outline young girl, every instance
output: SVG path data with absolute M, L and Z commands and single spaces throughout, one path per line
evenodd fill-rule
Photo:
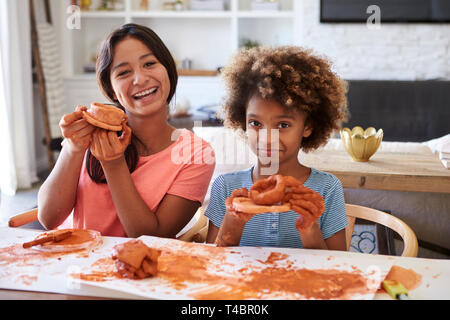
M 210 203 L 205 214 L 210 220 L 207 242 L 215 242 L 220 229 L 242 230 L 242 237 L 238 240 L 228 240 L 227 245 L 309 248 L 336 250 L 346 250 L 345 229 L 347 223 L 342 185 L 334 175 L 301 165 L 298 159 L 299 150 L 307 152 L 325 144 L 333 130 L 338 129 L 347 112 L 346 99 L 346 83 L 333 73 L 327 60 L 313 55 L 310 51 L 297 47 L 280 47 L 276 48 L 256 48 L 239 52 L 223 70 L 223 76 L 229 95 L 224 108 L 225 125 L 245 133 L 250 148 L 258 157 L 257 165 L 246 170 L 221 175 L 214 181 L 211 191 Z M 226 208 L 225 201 L 235 189 L 244 188 L 250 189 L 254 182 L 274 174 L 295 177 L 306 187 L 320 194 L 324 198 L 325 211 L 308 232 L 300 233 L 296 228 L 296 220 L 300 215 L 294 212 L 255 214 L 250 220 L 233 218 L 236 214 Z
M 205 153 L 211 155 L 210 146 L 187 130 L 177 130 L 167 123 L 168 105 L 174 95 L 177 82 L 177 70 L 172 56 L 162 41 L 151 29 L 135 24 L 126 24 L 111 33 L 101 46 L 97 61 L 97 77 L 99 85 L 105 96 L 125 112 L 129 122 L 122 124 L 123 129 L 120 137 L 114 132 L 95 128 L 81 117 L 86 108 L 79 105 L 73 113 L 65 115 L 59 123 L 64 137 L 63 148 L 54 168 L 38 192 L 39 221 L 48 229 L 56 228 L 62 224 L 73 210 L 73 221 L 66 221 L 63 225 L 96 230 L 107 236 L 118 236 L 137 237 L 141 235 L 152 235 L 172 238 L 187 224 L 203 201 L 214 169 L 214 159 L 199 161 Z

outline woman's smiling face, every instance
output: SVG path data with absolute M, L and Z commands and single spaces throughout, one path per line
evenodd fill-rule
M 118 100 L 121 105 L 125 107 L 129 115 L 149 115 L 162 109 L 166 110 L 168 96 L 170 89 L 170 82 L 166 68 L 162 65 L 147 46 L 141 41 L 131 37 L 128 37 L 116 44 L 114 48 L 114 57 L 111 66 L 110 80 L 114 93 L 114 99 Z

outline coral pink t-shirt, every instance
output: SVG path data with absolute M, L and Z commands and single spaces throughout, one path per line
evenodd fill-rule
M 189 200 L 202 202 L 206 194 L 215 165 L 215 160 L 213 150 L 207 142 L 185 129 L 176 130 L 174 134 L 179 136 L 173 136 L 174 143 L 165 149 L 155 154 L 139 158 L 136 169 L 130 174 L 137 190 L 151 211 L 156 211 L 161 201 L 166 194 L 175 195 Z M 73 220 L 71 214 L 59 228 L 66 228 L 70 227 L 96 230 L 105 236 L 118 236 L 127 237 L 126 233 L 117 215 L 108 185 L 104 183 L 96 183 L 92 181 L 87 172 L 84 160 L 78 184 L 76 203 L 73 212 Z

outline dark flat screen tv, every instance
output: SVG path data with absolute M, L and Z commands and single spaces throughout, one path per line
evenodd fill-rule
M 380 18 L 380 22 L 397 23 L 450 23 L 450 0 L 321 0 L 320 5 L 320 22 L 325 23 L 365 23 L 374 11 L 367 13 L 367 8 L 372 5 L 377 5 L 379 8 Z

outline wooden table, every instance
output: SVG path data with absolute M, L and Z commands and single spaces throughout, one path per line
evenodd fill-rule
M 54 293 L 31 291 L 14 290 L 4 289 L 0 289 L 0 300 L 97 300 L 114 299 L 112 298 L 108 298 L 88 296 L 75 295 L 67 294 Z
M 36 278 L 29 283 L 21 281 L 33 279 L 22 278 L 21 272 L 31 266 L 27 264 L 0 265 L 0 299 L 82 299 L 121 298 L 131 299 L 142 298 L 128 293 L 103 289 L 92 286 L 73 287 L 66 284 L 65 268 L 75 261 L 82 262 L 87 257 L 71 257 L 65 256 L 61 260 L 51 259 L 42 262 L 41 266 L 36 265 L 34 270 Z M 310 256 L 317 260 L 334 262 L 340 259 L 349 259 L 354 262 L 358 262 L 370 267 L 388 265 L 396 265 L 413 270 L 422 276 L 422 282 L 420 286 L 410 292 L 410 299 L 450 299 L 450 288 L 448 284 L 450 280 L 450 260 L 443 260 L 399 257 L 365 254 L 351 252 L 320 250 L 290 249 L 291 248 L 280 249 L 272 248 L 276 250 L 282 250 L 291 256 Z M 0 248 L 28 240 L 36 235 L 40 231 L 0 227 Z M 116 243 L 130 240 L 125 238 L 104 237 L 103 245 L 109 248 Z M 374 299 L 392 299 L 387 293 L 377 292 Z M 94 255 L 105 256 L 100 249 L 90 252 Z M 263 250 L 263 248 L 248 248 L 246 250 Z M 236 248 L 235 250 L 245 250 Z M 108 248 L 105 252 L 110 252 Z M 55 269 L 56 265 L 60 267 Z
M 450 171 L 444 167 L 436 154 L 403 153 L 385 152 L 378 152 L 373 155 L 368 162 L 355 162 L 345 150 L 329 150 L 323 149 L 307 154 L 303 163 L 307 166 L 313 167 L 319 170 L 331 173 L 338 177 L 342 183 L 344 188 L 406 191 L 425 192 L 450 193 Z

